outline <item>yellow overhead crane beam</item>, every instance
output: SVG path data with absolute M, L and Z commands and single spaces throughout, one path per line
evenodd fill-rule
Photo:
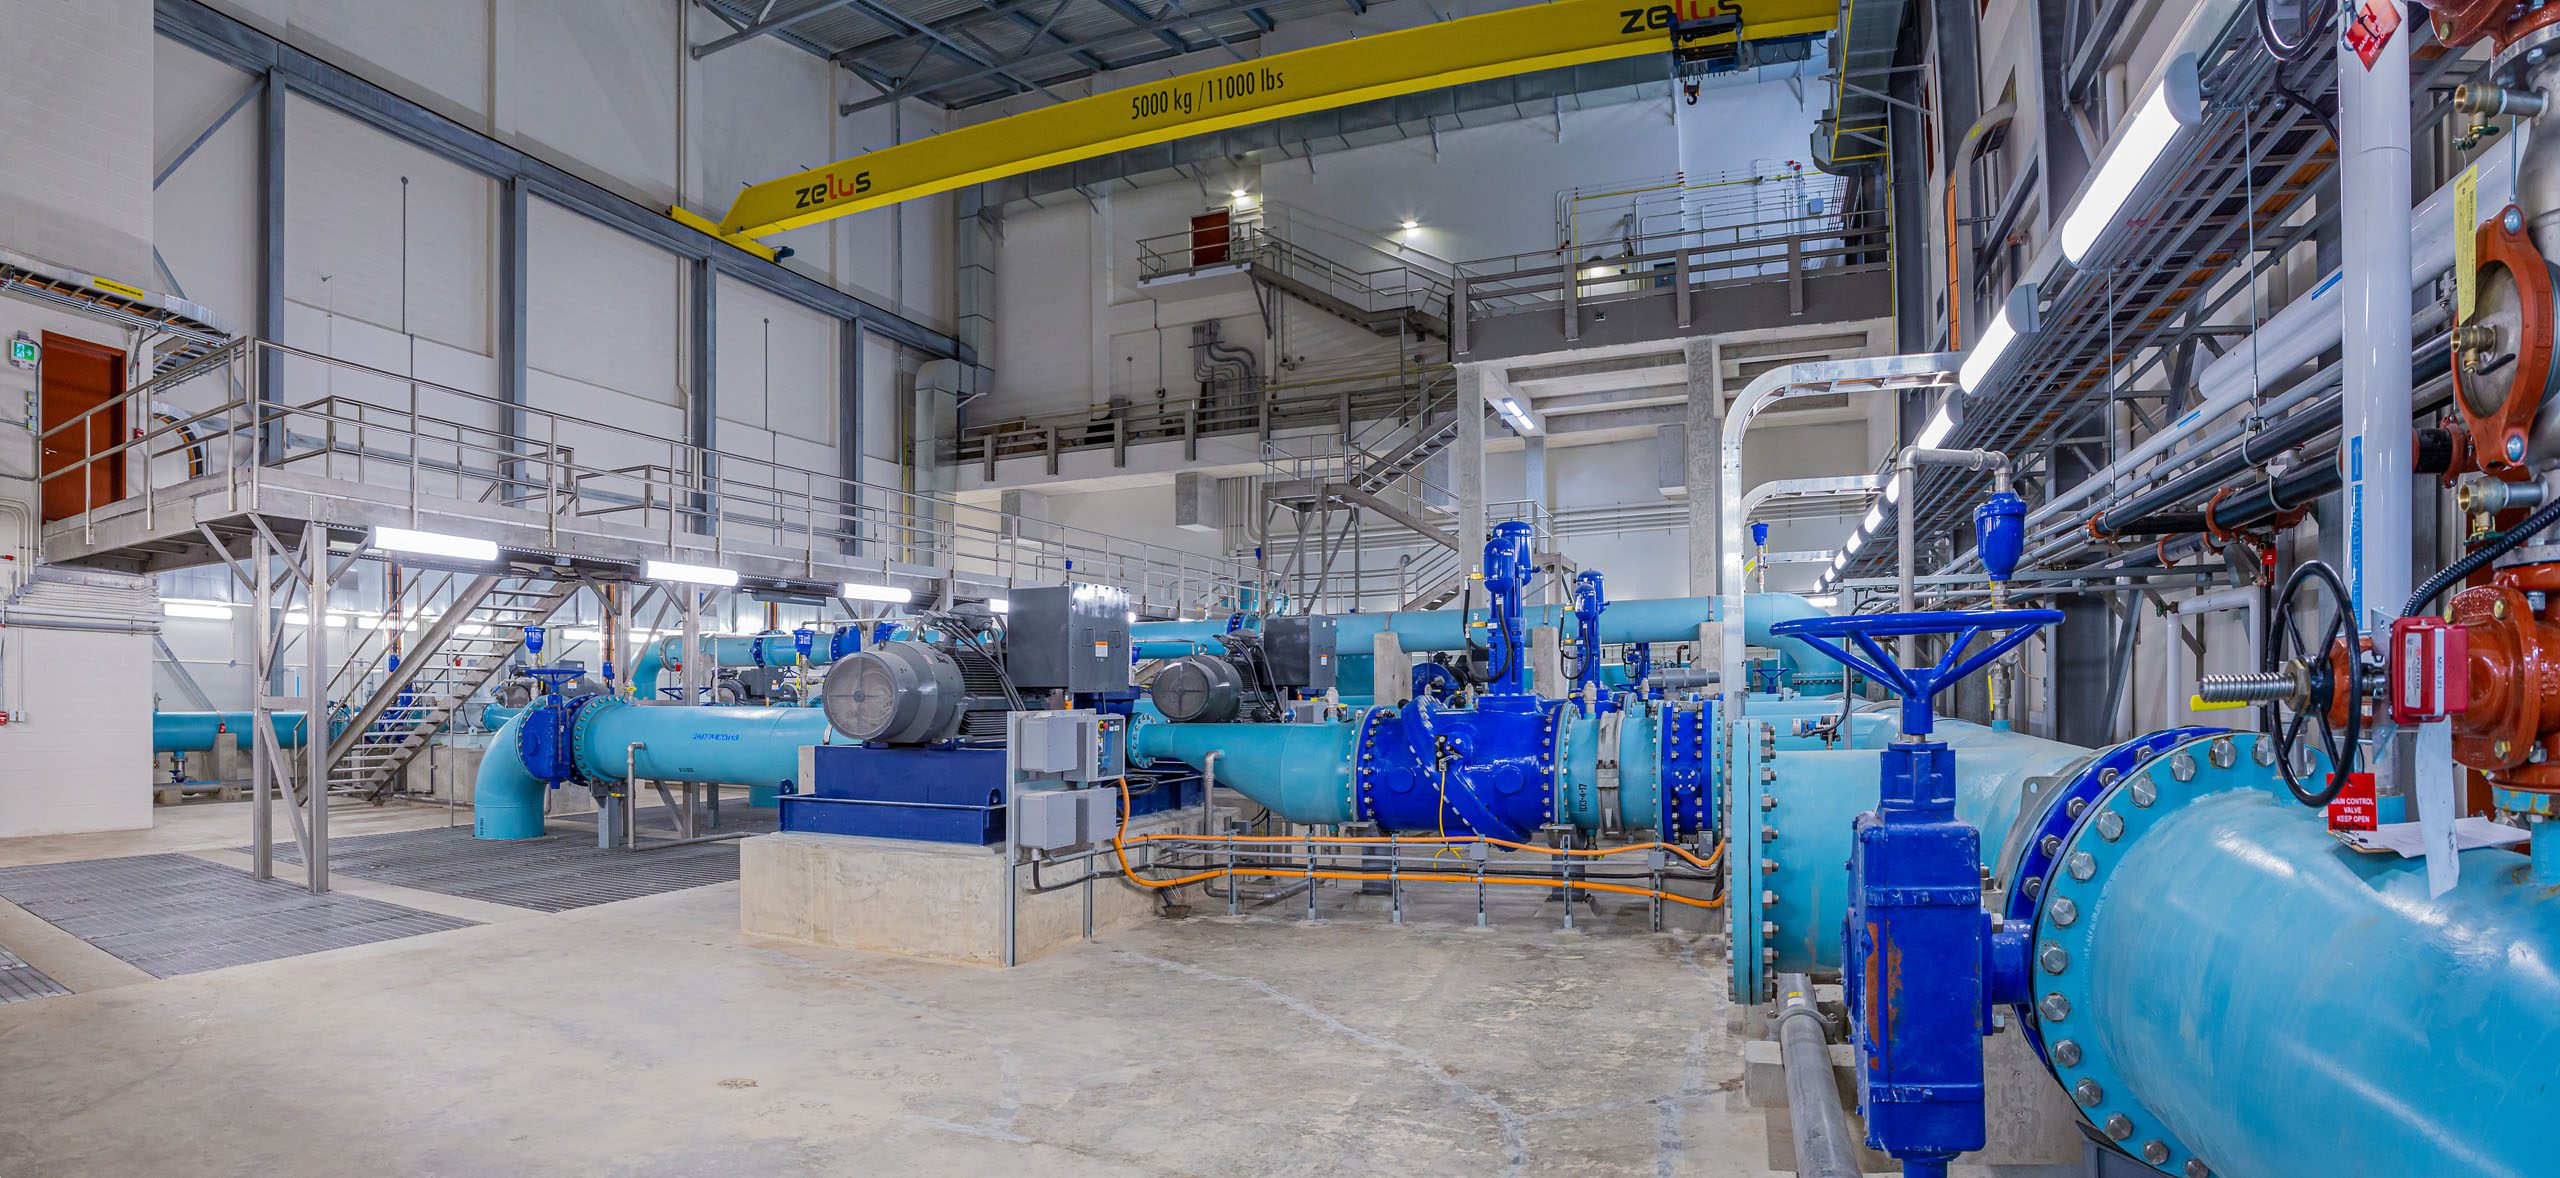
M 1554 0 L 1516 8 L 1305 48 L 1101 93 L 931 136 L 748 187 L 718 222 L 679 208 L 675 219 L 769 258 L 775 252 L 756 238 L 842 216 L 1049 166 L 1324 109 L 1493 78 L 1654 53 L 1703 50 L 1719 45 L 1817 35 L 1835 27 L 1840 0 Z

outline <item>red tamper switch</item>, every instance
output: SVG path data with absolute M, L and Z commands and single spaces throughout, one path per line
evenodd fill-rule
M 2395 722 L 2404 725 L 2440 721 L 2469 707 L 2469 636 L 2466 629 L 2439 617 L 2422 616 L 2396 619 L 2391 628 L 2389 676 L 2391 713 Z

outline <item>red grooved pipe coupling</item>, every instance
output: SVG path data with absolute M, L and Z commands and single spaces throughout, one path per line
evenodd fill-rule
M 2560 565 L 2537 565 L 2497 572 L 2491 584 L 2465 590 L 2453 598 L 2451 621 L 2465 628 L 2468 638 L 2469 699 L 2467 709 L 2452 718 L 2455 758 L 2463 764 L 2487 772 L 2499 787 L 2523 791 L 2560 793 Z M 2545 605 L 2537 615 L 2527 594 L 2542 593 Z M 2538 745 L 2545 759 L 2532 759 Z

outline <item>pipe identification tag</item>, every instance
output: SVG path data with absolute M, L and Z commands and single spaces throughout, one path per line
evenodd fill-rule
M 2397 0 L 2365 0 L 2358 8 L 2346 35 L 2347 43 L 2354 49 L 2365 68 L 2370 71 L 2401 24 L 2402 18 Z

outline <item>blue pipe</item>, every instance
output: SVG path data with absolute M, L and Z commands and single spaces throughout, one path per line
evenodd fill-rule
M 2230 768 L 2217 768 L 2192 744 L 2189 785 L 2157 773 L 2101 799 L 2074 832 L 2070 853 L 2090 852 L 2090 880 L 2056 872 L 2037 938 L 2065 955 L 2032 972 L 2049 1062 L 2067 1090 L 2086 1080 L 2099 1099 L 2082 1113 L 2095 1125 L 2123 1115 L 2124 1147 L 2138 1154 L 2158 1141 L 2161 1171 L 2179 1174 L 2191 1158 L 2225 1175 L 2442 1175 L 2512 1178 L 2553 1173 L 2552 1145 L 2538 1129 L 2560 1118 L 2547 1045 L 2560 1039 L 2560 897 L 2511 850 L 2465 851 L 2459 886 L 2431 898 L 2424 861 L 2346 849 L 2244 749 Z M 2085 833 L 2108 811 L 2115 839 Z M 2073 902 L 2072 921 L 2058 924 L 2051 903 Z
M 1848 862 L 1858 815 L 1876 809 L 1878 751 L 1899 732 L 1891 712 L 1852 713 L 1847 746 L 1825 750 L 1817 740 L 1793 737 L 1781 722 L 1775 755 L 1760 761 L 1758 735 L 1736 735 L 1736 758 L 1746 758 L 1742 771 L 1775 770 L 1763 789 L 1777 804 L 1757 817 L 1737 815 L 1734 822 L 1773 828 L 1776 837 L 1758 846 L 1755 858 L 1777 865 L 1775 871 L 1758 876 L 1761 888 L 1776 895 L 1762 916 L 1779 927 L 1766 944 L 1778 951 L 1775 972 L 1835 972 L 1841 968 L 1843 923 L 1848 912 Z M 1933 737 L 1955 751 L 1956 816 L 1984 832 L 1980 848 L 1987 867 L 1998 857 L 2002 837 L 2016 817 L 2029 778 L 2059 774 L 2090 755 L 2089 749 L 1951 719 L 1938 719 Z M 1746 728 L 1770 715 L 1755 704 Z M 1837 699 L 1807 701 L 1837 706 Z
M 1337 650 L 1352 654 L 1367 654 L 1379 633 L 1394 632 L 1407 652 L 1454 651 L 1467 648 L 1466 626 L 1487 624 L 1489 611 L 1478 609 L 1463 616 L 1457 610 L 1335 614 Z M 1717 598 L 1692 597 L 1609 602 L 1599 624 L 1603 644 L 1696 642 L 1700 626 L 1717 618 Z M 1829 615 L 1820 607 L 1795 594 L 1765 593 L 1745 597 L 1745 639 L 1752 645 L 1774 649 L 1790 669 L 1815 670 L 1833 665 L 1798 639 L 1770 635 L 1769 627 L 1779 621 Z M 1175 658 L 1202 649 L 1217 649 L 1217 635 L 1229 632 L 1227 618 L 1189 622 L 1141 622 L 1131 627 L 1136 656 L 1147 659 Z M 1562 627 L 1573 615 L 1572 606 L 1524 606 L 1522 614 L 1525 627 Z
M 526 707 L 504 722 L 483 752 L 473 791 L 474 838 L 496 840 L 521 840 L 539 838 L 544 834 L 544 792 L 551 784 L 529 772 L 519 752 L 522 731 L 534 709 Z
M 716 667 L 790 667 L 801 662 L 794 633 L 778 631 L 752 636 L 706 636 L 702 641 Z M 682 636 L 669 636 L 645 644 L 633 664 L 634 691 L 641 700 L 660 699 L 663 673 L 671 662 L 681 664 L 675 656 Z M 860 625 L 849 625 L 816 634 L 806 662 L 811 666 L 824 666 L 863 647 Z
M 562 701 L 554 697 L 535 704 L 502 726 L 484 753 L 475 799 L 485 799 L 498 790 L 500 810 L 517 816 L 501 823 L 475 819 L 475 833 L 484 838 L 538 837 L 541 788 L 564 781 L 617 784 L 626 778 L 626 756 L 643 780 L 748 786 L 751 805 L 762 791 L 769 807 L 774 792 L 796 783 L 801 747 L 841 741 L 819 709 L 792 707 L 645 706 L 601 695 Z M 528 805 L 535 816 L 528 824 L 520 814 Z
M 245 711 L 229 712 L 189 712 L 155 711 L 153 715 L 153 749 L 155 753 L 210 752 L 222 735 L 230 734 L 236 748 L 246 751 L 251 748 L 253 713 Z M 271 715 L 271 725 L 281 747 L 294 748 L 302 744 L 305 721 L 304 713 L 278 712 Z

